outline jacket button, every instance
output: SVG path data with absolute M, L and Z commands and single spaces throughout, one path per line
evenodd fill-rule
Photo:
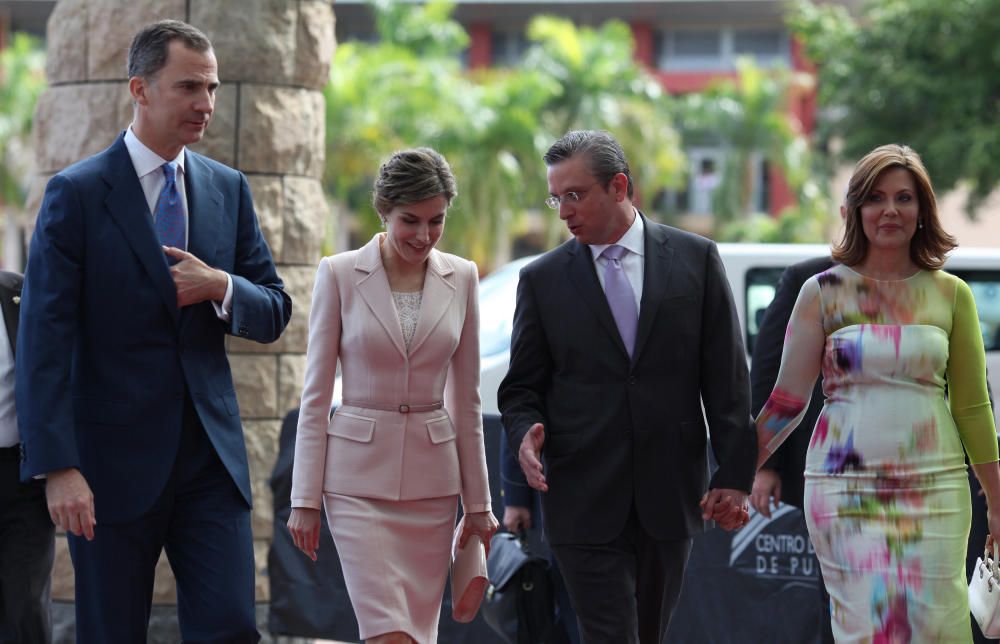
M 628 379 L 628 384 L 631 385 L 635 385 L 637 381 L 636 377 L 632 376 L 631 375 Z

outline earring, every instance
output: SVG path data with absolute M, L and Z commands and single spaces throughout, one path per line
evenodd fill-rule
M 923 223 L 922 219 L 918 219 L 918 223 L 917 225 L 918 229 L 923 229 L 924 226 Z

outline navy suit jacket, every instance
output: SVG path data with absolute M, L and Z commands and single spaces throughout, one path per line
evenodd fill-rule
M 121 135 L 107 150 L 63 170 L 49 181 L 30 247 L 22 298 L 18 348 L 16 402 L 24 452 L 21 475 L 25 479 L 61 468 L 78 467 L 93 490 L 98 521 L 129 521 L 145 513 L 162 492 L 177 456 L 185 398 L 189 396 L 209 439 L 248 504 L 251 498 L 247 459 L 235 390 L 223 340 L 227 333 L 266 343 L 277 339 L 291 316 L 291 305 L 260 230 L 245 177 L 240 172 L 187 150 L 185 178 L 189 217 L 188 251 L 209 265 L 231 274 L 233 283 L 232 312 L 228 323 L 218 319 L 211 301 L 178 309 L 176 290 L 154 228 L 150 210 Z
M 736 308 L 716 245 L 703 237 L 645 220 L 643 292 L 633 357 L 626 351 L 599 281 L 590 248 L 572 239 L 534 261 L 521 270 L 513 326 L 510 368 L 499 389 L 498 400 L 504 427 L 515 454 L 529 428 L 536 422 L 545 424 L 544 460 L 549 491 L 542 496 L 545 531 L 552 545 L 608 543 L 622 533 L 633 504 L 644 529 L 657 540 L 689 538 L 704 530 L 699 501 L 708 487 L 751 490 L 757 441 L 750 417 L 749 377 Z M 709 482 L 708 442 L 720 466 Z

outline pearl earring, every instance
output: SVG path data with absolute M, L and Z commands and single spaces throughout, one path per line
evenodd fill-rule
M 918 219 L 918 229 L 923 229 L 924 226 L 923 223 L 922 219 Z

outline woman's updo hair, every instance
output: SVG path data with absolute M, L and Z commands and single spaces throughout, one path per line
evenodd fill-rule
M 384 219 L 394 207 L 418 202 L 443 194 L 449 206 L 457 193 L 457 185 L 448 162 L 441 154 L 428 146 L 394 152 L 381 166 L 373 187 L 372 203 L 379 216 Z

